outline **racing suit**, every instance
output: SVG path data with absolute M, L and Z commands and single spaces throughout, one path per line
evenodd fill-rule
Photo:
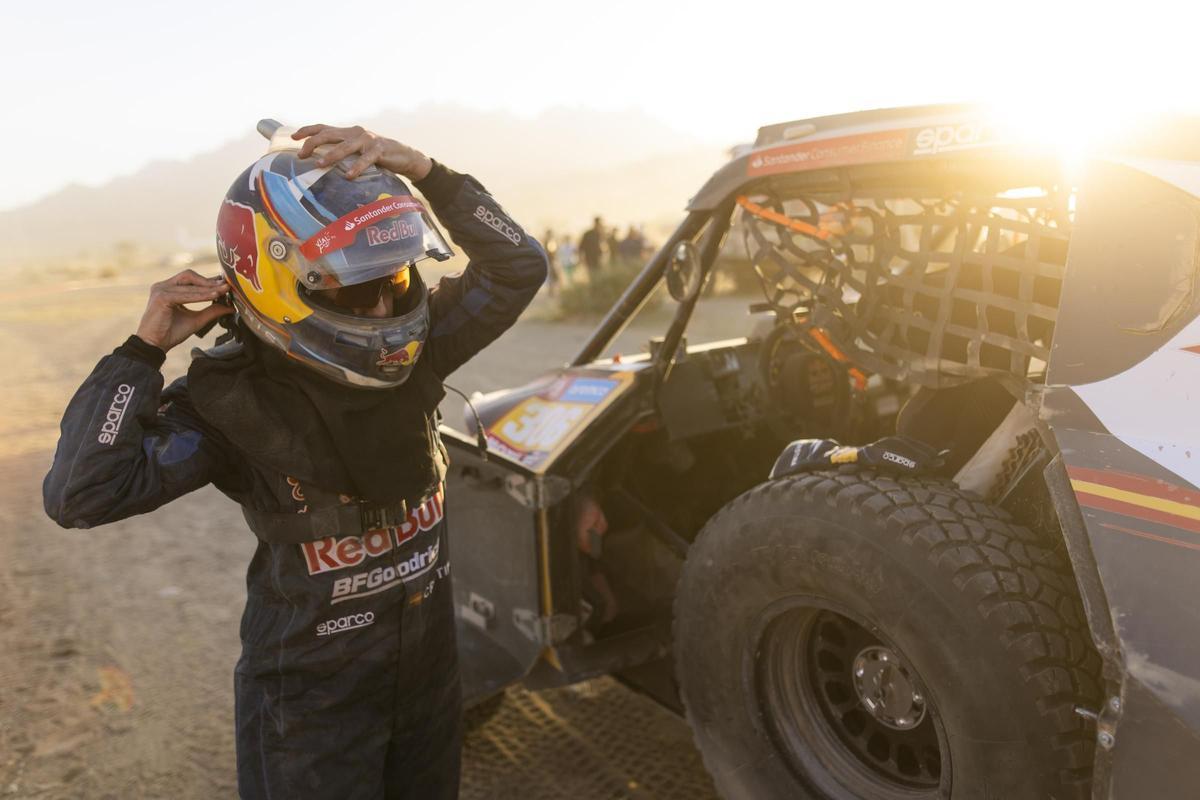
M 452 797 L 457 795 L 461 738 L 461 708 L 444 493 L 441 486 L 387 527 L 360 525 L 353 536 L 324 528 L 316 540 L 282 543 L 260 539 L 247 573 L 247 601 L 241 624 L 242 652 L 235 671 L 235 710 L 239 793 L 245 798 L 335 798 Z M 345 505 L 351 498 L 308 485 L 256 463 L 201 417 L 189 399 L 186 377 L 162 390 L 164 353 L 134 336 L 100 361 L 73 398 L 64 415 L 57 452 L 43 487 L 46 513 L 63 527 L 88 528 L 152 510 L 210 482 L 249 512 L 312 514 Z M 440 381 L 512 325 L 546 278 L 546 254 L 470 176 L 456 174 L 439 164 L 418 186 L 453 239 L 471 259 L 464 272 L 444 278 L 430 294 L 431 332 L 421 358 L 430 360 Z

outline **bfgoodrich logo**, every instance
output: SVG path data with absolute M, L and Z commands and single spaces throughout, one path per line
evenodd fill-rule
M 413 553 L 411 557 L 394 565 L 376 567 L 369 571 L 338 579 L 334 583 L 331 599 L 331 605 L 353 598 L 376 594 L 416 579 L 434 570 L 437 566 L 440 543 L 436 541 L 424 549 Z
M 126 384 L 120 384 L 117 389 L 106 415 L 97 439 L 99 443 L 111 445 L 118 433 L 130 400 L 135 390 L 133 386 Z

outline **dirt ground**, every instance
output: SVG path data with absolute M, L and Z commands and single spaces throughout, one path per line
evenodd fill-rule
M 61 411 L 94 364 L 136 328 L 150 279 L 37 285 L 0 292 L 0 345 L 4 365 L 0 399 L 0 798 L 234 798 L 232 670 L 239 652 L 238 623 L 245 595 L 244 570 L 255 545 L 237 507 L 209 486 L 154 512 L 91 531 L 62 531 L 42 511 L 40 484 L 52 458 Z M 464 798 L 699 798 L 713 795 L 685 723 L 609 678 L 539 694 L 511 688 L 498 716 L 468 737 L 464 755 Z M 535 312 L 450 381 L 465 392 L 511 387 L 568 358 L 590 330 L 588 325 L 539 320 Z M 168 380 L 184 372 L 191 344 L 174 349 L 163 369 Z M 654 324 L 637 326 L 622 339 L 625 353 L 641 349 Z M 447 402 L 448 422 L 461 420 L 461 401 Z M 745 327 L 744 311 L 738 311 L 735 325 Z

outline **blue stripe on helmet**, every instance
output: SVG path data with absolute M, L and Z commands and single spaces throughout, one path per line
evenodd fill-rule
M 264 189 L 268 194 L 271 203 L 286 225 L 294 231 L 299 239 L 307 239 L 322 229 L 324 225 L 305 209 L 292 192 L 289 179 L 276 173 L 265 170 L 262 174 Z
M 338 215 L 334 214 L 317 201 L 306 182 L 298 180 L 293 180 L 293 185 L 300 190 L 304 198 L 308 200 L 316 210 L 330 222 L 338 220 Z M 295 172 L 295 162 L 293 161 L 289 166 L 293 179 L 298 177 Z M 323 173 L 329 170 L 321 170 Z

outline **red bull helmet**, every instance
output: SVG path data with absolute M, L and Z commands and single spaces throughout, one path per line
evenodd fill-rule
M 315 159 L 298 159 L 296 150 L 284 150 L 261 157 L 237 178 L 222 202 L 217 221 L 217 249 L 238 316 L 255 336 L 303 364 L 341 383 L 357 387 L 390 388 L 407 380 L 426 340 L 429 326 L 428 291 L 414 265 L 427 257 L 445 261 L 453 253 L 426 210 L 396 174 L 374 166 L 352 181 L 343 174 L 354 158 L 329 167 L 317 167 Z M 383 290 L 394 293 L 394 315 L 380 319 L 353 314 L 350 308 L 375 305 Z

